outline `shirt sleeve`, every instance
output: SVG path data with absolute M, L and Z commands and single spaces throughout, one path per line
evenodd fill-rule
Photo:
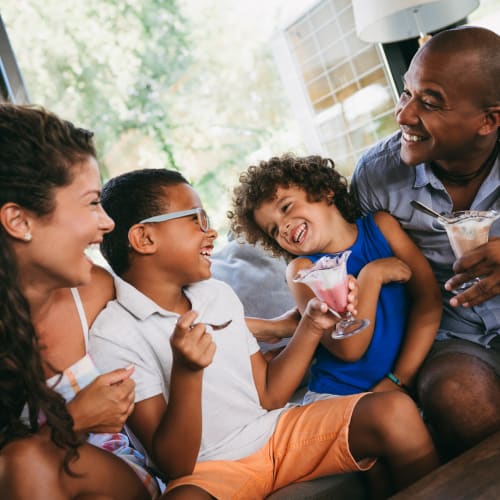
M 234 317 L 238 323 L 237 327 L 242 330 L 246 340 L 248 352 L 250 356 L 251 356 L 261 349 L 255 337 L 250 330 L 249 330 L 245 320 L 244 308 L 242 303 L 235 291 L 227 284 L 223 282 L 218 282 L 223 294 L 225 294 L 224 303 L 231 304 L 230 309 L 234 310 Z
M 91 328 L 89 338 L 89 352 L 99 370 L 103 373 L 133 365 L 134 371 L 131 377 L 135 383 L 135 403 L 163 393 L 162 378 L 158 370 L 157 363 L 152 363 L 148 358 L 149 349 L 138 336 L 131 335 L 131 328 L 121 324 L 119 330 L 112 324 L 106 324 L 101 319 L 99 324 Z M 133 338 L 133 347 L 129 342 L 125 342 L 123 332 L 126 327 L 127 333 L 127 339 Z
M 381 210 L 381 205 L 373 189 L 373 182 L 370 182 L 370 177 L 369 172 L 371 166 L 368 159 L 364 156 L 362 156 L 357 165 L 352 176 L 350 186 L 350 191 L 357 201 L 361 210 L 363 216 Z

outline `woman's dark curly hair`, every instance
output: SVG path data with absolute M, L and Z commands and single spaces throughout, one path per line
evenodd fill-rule
M 18 277 L 18 265 L 10 236 L 0 223 L 0 449 L 12 440 L 36 433 L 39 428 L 38 417 L 42 414 L 51 430 L 51 438 L 56 445 L 67 450 L 64 467 L 69 472 L 69 461 L 78 456 L 78 447 L 83 440 L 73 432 L 73 421 L 67 410 L 64 398 L 46 385 L 39 346 L 31 318 L 29 305 L 19 286 Z M 78 128 L 39 107 L 0 104 L 0 207 L 9 202 L 15 203 L 40 216 L 50 214 L 55 208 L 54 189 L 71 184 L 76 166 L 89 157 L 95 155 L 90 132 Z M 24 407 L 28 408 L 29 418 L 27 422 L 20 417 Z
M 247 170 L 240 175 L 239 180 L 240 184 L 233 189 L 232 208 L 227 215 L 231 222 L 231 229 L 238 236 L 242 236 L 251 244 L 262 243 L 263 247 L 277 256 L 282 256 L 289 260 L 295 256 L 288 253 L 279 246 L 276 241 L 259 227 L 254 218 L 254 211 L 260 207 L 262 203 L 273 200 L 279 187 L 285 188 L 294 187 L 302 189 L 306 192 L 309 201 L 314 202 L 325 200 L 335 205 L 347 221 L 352 222 L 360 215 L 359 209 L 349 192 L 347 179 L 334 169 L 334 162 L 330 159 L 317 156 L 297 157 L 292 154 L 288 153 L 280 157 L 273 157 L 267 161 L 262 161 L 256 166 L 249 166 Z M 333 201 L 329 196 L 333 191 L 334 195 Z

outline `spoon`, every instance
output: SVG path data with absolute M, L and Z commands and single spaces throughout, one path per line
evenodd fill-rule
M 410 203 L 413 207 L 422 212 L 433 217 L 445 222 L 445 223 L 449 223 L 452 222 L 452 219 L 446 217 L 437 212 L 425 205 L 418 201 L 414 200 L 413 199 Z
M 204 325 L 215 331 L 221 330 L 227 327 L 232 321 L 231 319 L 227 321 L 220 324 L 205 323 L 203 322 Z M 195 326 L 200 323 L 195 323 L 191 325 L 190 326 L 191 329 L 195 327 Z
M 330 307 L 328 307 L 329 312 L 330 312 L 336 317 L 339 319 L 342 319 L 342 316 L 336 311 Z

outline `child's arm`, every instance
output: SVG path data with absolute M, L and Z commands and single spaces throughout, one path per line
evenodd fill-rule
M 379 212 L 374 215 L 374 219 L 390 245 L 394 255 L 406 263 L 409 267 L 412 274 L 407 286 L 410 297 L 411 306 L 405 335 L 401 349 L 392 371 L 406 387 L 411 387 L 413 383 L 418 370 L 431 347 L 441 320 L 442 308 L 442 297 L 435 277 L 428 261 L 415 244 L 400 226 L 398 221 L 386 212 Z M 384 378 L 372 390 L 384 390 L 398 388 L 390 379 Z
M 173 478 L 192 473 L 198 455 L 201 442 L 202 419 L 201 398 L 203 371 L 212 361 L 215 351 L 215 347 L 211 335 L 207 333 L 203 324 L 191 327 L 196 317 L 196 312 L 190 311 L 180 317 L 170 340 L 173 353 L 173 360 L 168 405 L 162 394 L 137 403 L 128 421 L 130 428 L 145 447 L 148 453 L 167 478 Z
M 331 339 L 331 330 L 324 333 L 321 343 L 327 350 L 337 357 L 348 362 L 356 361 L 363 356 L 372 339 L 376 307 L 381 286 L 388 281 L 388 269 L 391 268 L 391 277 L 400 280 L 404 279 L 404 269 L 400 266 L 379 263 L 376 265 L 371 263 L 370 279 L 367 284 L 361 272 L 357 282 L 352 276 L 349 283 L 351 290 L 355 289 L 355 293 L 351 292 L 348 297 L 349 301 L 348 308 L 353 314 L 370 320 L 370 325 L 359 333 L 346 339 Z M 302 283 L 294 283 L 293 279 L 299 271 L 313 265 L 308 258 L 298 257 L 287 266 L 287 281 L 299 311 L 303 311 L 308 300 L 315 295 L 308 286 Z M 357 302 L 353 301 L 353 295 L 357 297 Z M 357 303 L 357 310 L 354 308 Z
M 350 339 L 349 343 L 335 343 L 335 354 L 342 359 L 346 361 L 355 361 L 361 358 L 368 348 L 372 338 L 375 325 L 377 308 L 378 303 L 382 286 L 391 282 L 407 283 L 411 276 L 411 269 L 402 261 L 396 257 L 378 258 L 366 264 L 361 270 L 358 275 L 359 291 L 359 296 L 358 317 L 369 319 L 370 325 L 366 328 L 366 332 L 362 332 Z
M 300 319 L 300 314 L 296 307 L 275 318 L 265 319 L 253 317 L 246 317 L 245 320 L 249 329 L 259 342 L 275 343 L 285 338 L 288 338 L 292 336 L 297 326 Z
M 327 305 L 317 299 L 312 299 L 305 309 L 303 315 L 295 332 L 287 346 L 278 355 L 268 362 L 264 358 L 260 351 L 251 356 L 251 360 L 254 380 L 262 406 L 267 409 L 279 408 L 286 404 L 301 381 L 308 368 L 316 348 L 325 332 L 333 329 L 338 320 L 328 311 Z

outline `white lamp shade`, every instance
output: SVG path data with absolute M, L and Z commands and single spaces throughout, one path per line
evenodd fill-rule
M 416 37 L 423 33 L 427 33 L 435 31 L 450 25 L 462 19 L 479 6 L 479 0 L 353 0 L 353 10 L 357 34 L 360 39 L 372 43 L 385 43 L 398 41 Z M 417 15 L 413 13 L 417 8 Z

